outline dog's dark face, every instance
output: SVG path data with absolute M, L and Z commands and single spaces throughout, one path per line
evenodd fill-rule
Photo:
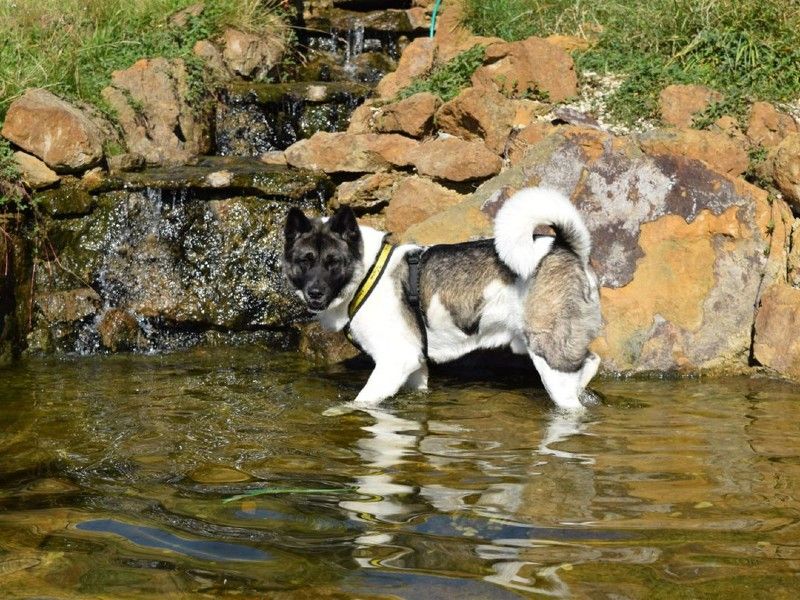
M 288 213 L 285 228 L 284 271 L 290 281 L 303 298 L 310 310 L 318 312 L 326 309 L 352 279 L 363 255 L 362 238 L 352 209 L 348 206 L 343 206 L 325 223 L 318 219 L 311 220 L 301 211 L 293 206 Z

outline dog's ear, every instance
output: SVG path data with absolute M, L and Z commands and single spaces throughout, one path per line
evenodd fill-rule
M 292 246 L 295 240 L 304 233 L 312 230 L 312 223 L 301 210 L 295 207 L 291 207 L 287 215 L 284 232 L 285 236 L 285 249 L 288 251 Z
M 350 246 L 356 245 L 360 242 L 361 236 L 358 224 L 354 213 L 351 207 L 347 205 L 342 205 L 328 221 L 331 232 L 335 233 L 342 237 Z

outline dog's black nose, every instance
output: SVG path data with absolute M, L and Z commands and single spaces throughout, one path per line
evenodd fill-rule
M 325 294 L 324 290 L 316 287 L 312 287 L 307 290 L 307 295 L 310 300 L 319 300 L 323 298 Z

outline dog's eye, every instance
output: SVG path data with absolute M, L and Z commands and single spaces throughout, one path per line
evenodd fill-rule
M 307 253 L 299 258 L 298 262 L 302 267 L 307 268 L 313 264 L 315 257 L 313 253 Z
M 332 269 L 337 268 L 341 265 L 342 261 L 339 257 L 333 256 L 327 256 L 324 260 L 324 264 L 327 269 Z

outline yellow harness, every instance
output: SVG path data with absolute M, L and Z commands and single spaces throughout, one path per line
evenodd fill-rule
M 374 289 L 384 272 L 394 251 L 395 247 L 384 239 L 382 245 L 374 262 L 360 284 L 353 298 L 348 306 L 348 315 L 350 322 L 361 307 Z M 347 324 L 345 331 L 348 340 L 361 350 L 353 337 L 350 330 L 350 323 Z

